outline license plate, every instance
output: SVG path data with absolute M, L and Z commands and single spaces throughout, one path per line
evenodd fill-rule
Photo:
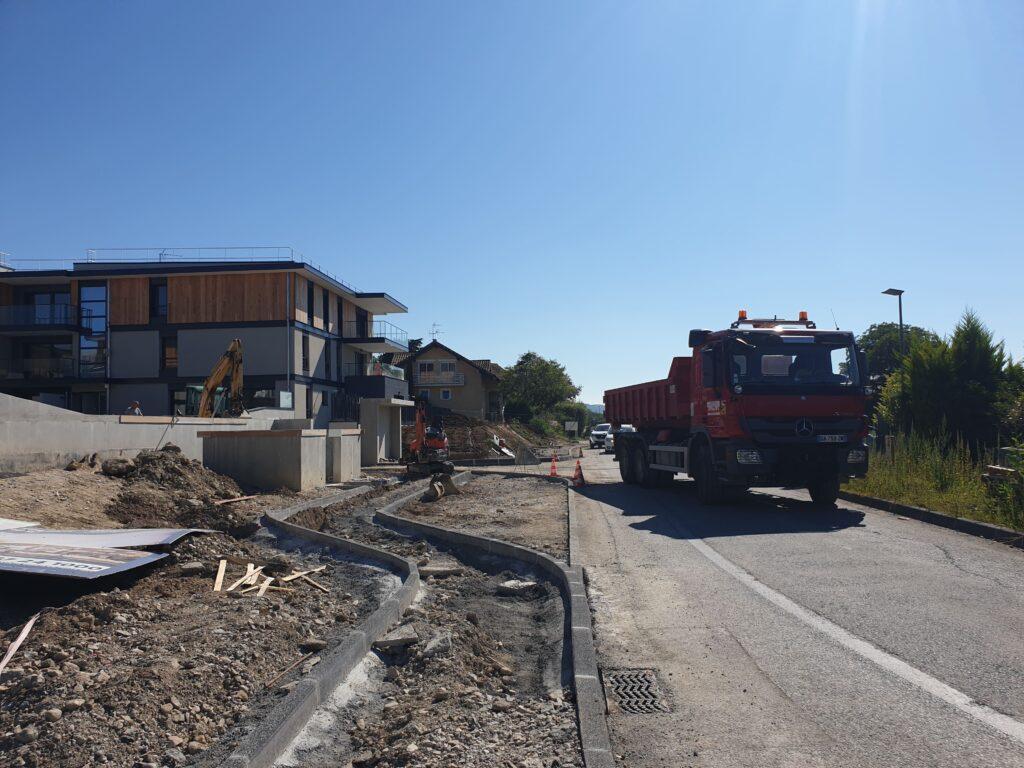
M 848 440 L 846 435 L 832 434 L 822 434 L 817 436 L 817 442 L 822 443 L 844 443 Z

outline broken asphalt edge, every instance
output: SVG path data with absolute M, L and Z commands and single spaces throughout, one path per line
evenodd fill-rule
M 545 573 L 560 590 L 569 619 L 570 631 L 565 639 L 572 652 L 573 681 L 580 742 L 586 768 L 615 768 L 615 762 L 612 756 L 603 689 L 598 670 L 590 610 L 581 567 L 568 566 L 550 556 L 523 546 L 411 520 L 395 514 L 402 505 L 399 500 L 379 509 L 373 519 L 386 527 L 401 532 L 413 532 L 426 538 L 452 545 L 472 548 L 484 554 L 505 558 L 538 568 Z M 567 483 L 569 510 L 570 548 L 572 544 L 574 501 L 575 494 L 567 479 L 538 476 L 553 482 Z M 505 474 L 498 471 L 459 472 L 452 479 L 462 485 L 474 474 Z
M 1024 534 L 1002 526 L 944 514 L 927 509 L 842 490 L 839 494 L 840 499 L 883 511 L 903 516 L 970 535 L 987 539 L 1018 548 L 1024 549 Z
M 265 523 L 298 538 L 321 544 L 371 562 L 376 562 L 399 574 L 402 580 L 401 586 L 337 646 L 321 654 L 322 660 L 273 707 L 220 765 L 224 768 L 270 768 L 298 735 L 315 711 L 348 676 L 370 650 L 374 642 L 384 635 L 398 621 L 415 598 L 419 588 L 419 572 L 415 562 L 379 548 L 310 529 L 290 522 L 289 518 L 303 510 L 318 507 L 323 508 L 372 491 L 372 485 L 302 502 L 287 508 L 265 514 Z M 396 509 L 422 496 L 425 486 L 417 482 L 415 490 L 386 506 Z

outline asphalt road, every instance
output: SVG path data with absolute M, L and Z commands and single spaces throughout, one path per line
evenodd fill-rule
M 727 507 L 701 507 L 688 481 L 666 490 L 622 485 L 612 458 L 588 451 L 583 463 L 588 485 L 576 506 L 580 546 L 572 557 L 587 573 L 601 669 L 634 668 L 654 669 L 671 712 L 653 714 L 610 713 L 614 750 L 622 766 L 931 766 L 1024 766 L 1024 551 L 848 503 L 830 511 L 816 508 L 799 492 L 758 493 Z

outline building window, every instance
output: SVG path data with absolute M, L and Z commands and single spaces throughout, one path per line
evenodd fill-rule
M 452 399 L 452 393 L 450 389 L 441 389 L 441 400 L 447 401 Z
M 313 419 L 313 391 L 311 387 L 307 387 L 306 390 L 305 398 L 306 418 Z
M 307 280 L 307 323 L 312 326 L 314 323 L 314 286 L 313 282 Z
M 301 343 L 301 356 L 302 354 L 301 363 L 302 371 L 304 374 L 308 374 L 310 369 L 310 357 L 309 338 L 308 334 L 303 333 Z
M 419 392 L 419 399 L 424 400 L 429 400 L 429 390 L 425 389 L 421 389 Z
M 168 314 L 167 293 L 167 286 L 166 279 L 162 278 L 150 278 L 149 303 L 150 318 L 155 320 L 166 319 Z
M 329 305 L 329 293 L 327 289 L 323 289 L 322 295 L 323 319 L 324 329 L 329 331 L 329 318 L 330 314 Z
M 161 370 L 172 372 L 176 371 L 178 366 L 178 358 L 177 337 L 176 335 L 162 337 L 161 342 Z
M 434 368 L 434 362 L 418 362 L 418 373 L 426 373 L 433 372 Z
M 331 352 L 331 345 L 329 341 L 327 341 L 324 346 L 324 357 L 325 371 L 324 378 L 330 379 L 332 375 L 331 360 L 332 359 Z
M 80 285 L 79 302 L 82 312 L 82 325 L 89 330 L 79 336 L 79 376 L 91 378 L 102 378 L 106 376 L 107 347 L 106 333 L 107 329 L 107 287 L 105 282 L 87 283 Z
M 454 373 L 456 370 L 456 361 L 452 360 L 443 360 L 439 362 L 439 371 L 442 373 Z

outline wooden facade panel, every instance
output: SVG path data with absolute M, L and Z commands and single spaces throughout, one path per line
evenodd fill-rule
M 116 278 L 109 280 L 108 315 L 108 322 L 112 325 L 128 325 L 145 324 L 149 322 L 149 278 Z
M 267 274 L 222 274 L 216 275 L 172 276 L 168 278 L 168 323 L 219 323 L 265 321 L 284 321 L 286 317 L 286 273 L 271 273 Z

